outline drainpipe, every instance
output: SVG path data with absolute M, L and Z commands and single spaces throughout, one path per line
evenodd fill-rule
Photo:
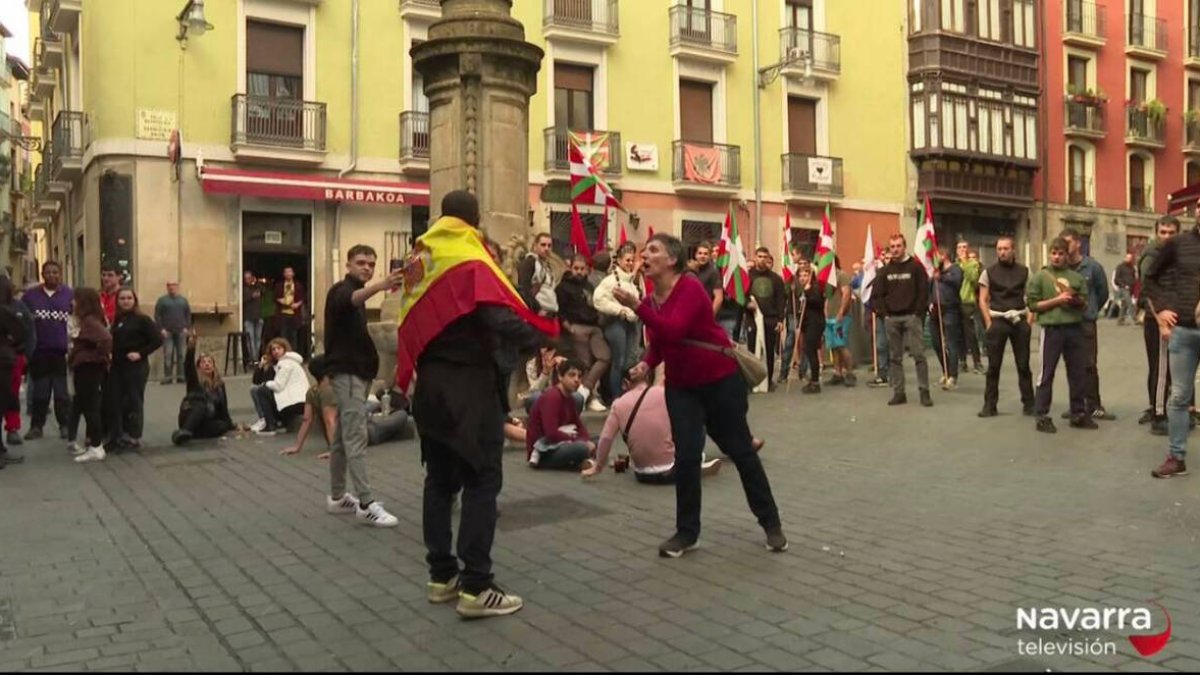
M 351 159 L 349 164 L 339 172 L 338 178 L 342 179 L 356 168 L 358 159 L 359 116 L 358 111 L 359 69 L 359 36 L 360 0 L 352 0 L 351 66 L 350 78 L 351 82 L 350 114 L 351 118 Z M 331 251 L 331 265 L 332 269 L 331 280 L 337 280 L 339 276 L 340 250 L 340 238 L 342 206 L 339 202 L 335 209 Z
M 1047 243 L 1049 186 L 1048 153 L 1049 141 L 1048 107 L 1045 100 L 1041 100 L 1039 106 L 1041 110 L 1041 130 L 1040 137 L 1042 168 L 1041 170 L 1042 178 L 1043 197 L 1041 209 L 1042 213 L 1042 235 L 1041 240 L 1043 253 Z M 1039 68 L 1041 92 L 1040 96 L 1044 98 L 1047 94 L 1047 72 L 1044 56 L 1046 52 L 1047 39 L 1046 16 L 1042 11 L 1040 30 Z M 1032 261 L 1027 259 L 1026 264 L 1032 266 Z M 1039 264 L 1045 264 L 1044 255 L 1042 260 Z
M 762 215 L 762 132 L 760 115 L 761 101 L 761 89 L 759 85 L 759 70 L 760 66 L 758 20 L 758 0 L 751 0 L 752 14 L 752 47 L 753 71 L 752 85 L 754 89 L 753 94 L 755 177 L 755 236 L 756 246 L 762 246 L 761 236 L 763 220 Z

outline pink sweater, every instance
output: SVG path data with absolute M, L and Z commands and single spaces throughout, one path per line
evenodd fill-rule
M 701 282 L 693 274 L 680 277 L 667 299 L 661 306 L 657 306 L 651 294 L 638 307 L 637 314 L 647 328 L 649 345 L 643 360 L 652 368 L 665 362 L 666 384 L 673 388 L 689 388 L 715 383 L 739 371 L 736 359 L 716 351 L 684 344 L 682 340 L 693 340 L 721 347 L 730 347 L 731 343 L 727 335 L 714 318 L 710 297 Z
M 649 471 L 664 472 L 673 467 L 675 456 L 675 447 L 665 401 L 665 389 L 661 386 L 654 386 L 649 389 L 638 411 L 626 442 L 635 472 L 642 473 Z M 597 459 L 598 466 L 606 466 L 610 450 L 615 440 L 625 429 L 638 400 L 647 389 L 643 384 L 629 391 L 614 401 L 598 442 Z

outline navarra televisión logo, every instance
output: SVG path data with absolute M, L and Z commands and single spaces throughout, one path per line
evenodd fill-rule
M 1165 628 L 1162 632 L 1146 634 L 1154 628 L 1154 613 L 1147 607 L 1088 607 L 1080 608 L 1044 607 L 1018 608 L 1016 613 L 1017 629 L 1055 633 L 1053 638 L 1040 637 L 1030 640 L 1022 638 L 1017 641 L 1018 653 L 1028 656 L 1096 656 L 1117 654 L 1117 641 L 1098 637 L 1061 637 L 1062 633 L 1083 632 L 1099 632 L 1123 635 L 1141 656 L 1150 657 L 1162 650 L 1170 640 L 1172 630 L 1170 614 L 1159 603 L 1151 601 L 1165 616 Z

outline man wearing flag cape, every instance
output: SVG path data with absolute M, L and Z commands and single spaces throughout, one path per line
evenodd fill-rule
M 396 385 L 404 391 L 416 375 L 413 412 L 421 440 L 422 460 L 426 468 L 423 510 L 423 527 L 430 575 L 428 598 L 431 603 L 457 602 L 457 612 L 468 619 L 511 614 L 522 608 L 522 599 L 502 590 L 493 582 L 491 554 L 497 516 L 496 502 L 502 483 L 503 426 L 506 419 L 508 375 L 524 355 L 534 352 L 544 338 L 558 336 L 557 324 L 530 311 L 484 246 L 478 201 L 469 192 L 455 191 L 446 195 L 441 204 L 442 216 L 418 241 L 406 264 L 399 319 Z M 451 508 L 459 490 L 463 492 L 456 555 L 452 551 Z

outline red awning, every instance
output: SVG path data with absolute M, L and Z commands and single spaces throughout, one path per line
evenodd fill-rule
M 322 175 L 279 172 L 260 172 L 232 169 L 201 167 L 200 175 L 204 192 L 216 194 L 234 194 L 279 199 L 374 204 L 396 206 L 427 206 L 429 202 L 429 184 L 370 181 L 340 178 Z
M 1168 195 L 1168 212 L 1171 213 L 1182 211 L 1190 207 L 1195 206 L 1200 199 L 1200 182 L 1175 191 Z

